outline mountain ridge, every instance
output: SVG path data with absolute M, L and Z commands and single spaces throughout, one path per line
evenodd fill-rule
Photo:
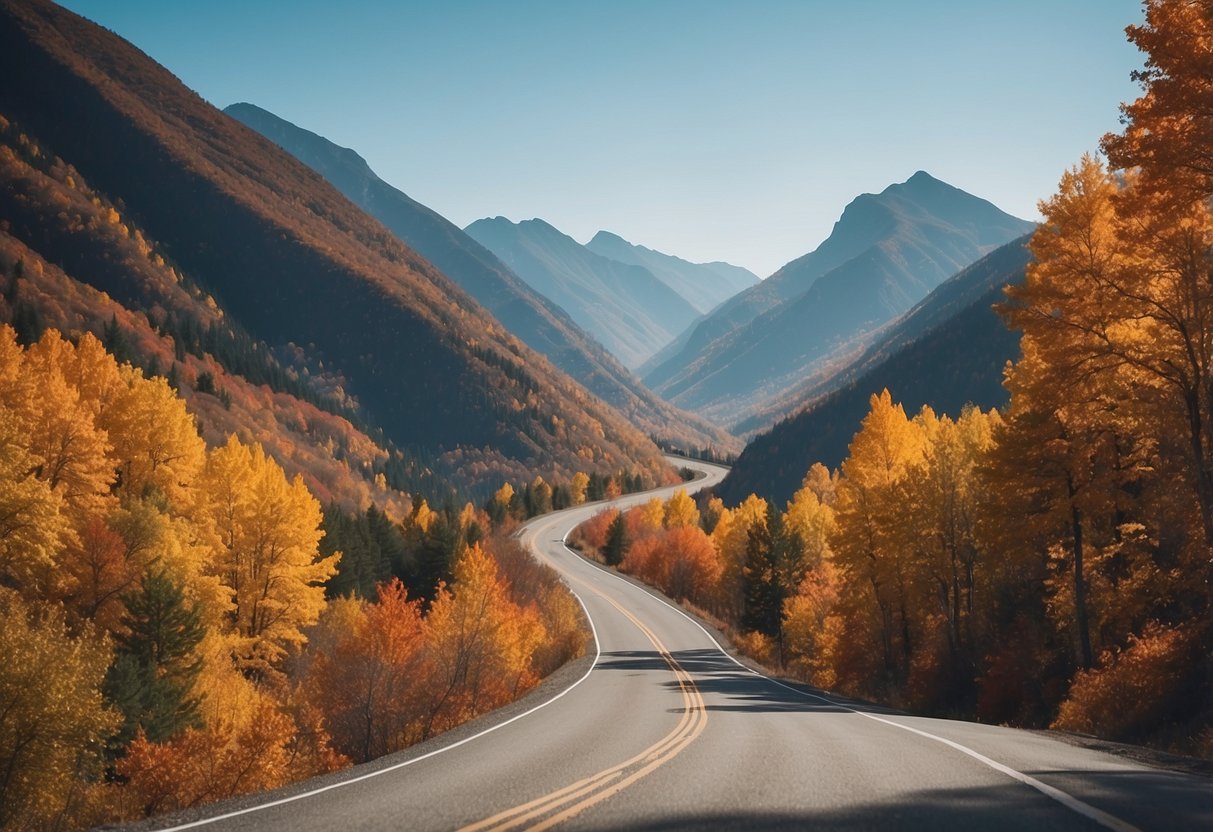
M 683 297 L 642 266 L 622 263 L 595 253 L 539 217 L 515 222 L 501 216 L 479 219 L 463 229 L 503 261 L 535 290 L 562 308 L 579 325 L 594 336 L 629 369 L 640 364 L 699 315 Z
M 910 308 L 936 286 L 999 245 L 1030 230 L 1033 224 L 1007 215 L 988 202 L 920 172 L 903 183 L 895 183 L 878 194 L 861 194 L 847 205 L 828 238 L 813 251 L 792 261 L 761 283 L 729 301 L 698 324 L 681 351 L 656 366 L 646 364 L 645 383 L 677 405 L 703 413 L 720 424 L 737 424 L 840 350 L 854 350 L 877 328 Z
M 599 230 L 585 246 L 591 251 L 620 262 L 644 267 L 677 292 L 700 313 L 707 313 L 739 292 L 757 283 L 759 278 L 744 268 L 720 261 L 705 263 L 694 263 L 676 256 L 630 242 L 613 232 Z
M 828 378 L 813 380 L 790 392 L 788 398 L 801 397 L 795 409 L 782 402 L 783 412 L 765 414 L 779 420 L 752 437 L 718 491 L 723 500 L 736 502 L 753 492 L 779 503 L 791 497 L 811 462 L 821 462 L 833 469 L 847 456 L 849 443 L 868 410 L 869 396 L 887 388 L 911 415 L 925 405 L 956 418 L 967 403 L 987 409 L 1004 405 L 1008 396 L 1001 383 L 1005 363 L 1018 357 L 1019 335 L 1005 326 L 993 306 L 1005 301 L 1004 287 L 1022 282 L 1030 257 L 1027 234 L 995 250 L 936 288 L 930 295 L 883 330 L 880 339 Z M 745 426 L 752 430 L 764 420 L 758 417 Z
M 359 154 L 253 104 L 242 102 L 225 107 L 224 112 L 256 130 L 313 169 L 483 304 L 508 330 L 628 418 L 645 433 L 688 447 L 739 448 L 733 437 L 691 414 L 680 412 L 654 394 L 554 303 L 533 289 L 494 254 L 441 215 L 379 178 Z

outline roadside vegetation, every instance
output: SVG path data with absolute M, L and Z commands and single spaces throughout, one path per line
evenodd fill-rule
M 968 409 L 952 419 L 926 409 L 908 416 L 886 391 L 872 395 L 867 415 L 838 471 L 808 464 L 801 490 L 782 508 L 753 496 L 730 508 L 713 499 L 695 514 L 685 498 L 593 518 L 574 537 L 586 551 L 722 618 L 746 652 L 811 684 L 922 711 L 1027 726 L 1049 726 L 1213 757 L 1213 320 L 1213 81 L 1205 59 L 1213 28 L 1206 4 L 1149 0 L 1144 25 L 1128 28 L 1129 39 L 1146 53 L 1141 98 L 1124 107 L 1124 130 L 1101 141 L 1107 162 L 1088 155 L 1063 175 L 1057 193 L 1040 204 L 1044 220 L 1030 242 L 1034 261 L 1000 310 L 1010 328 L 1021 332 L 1020 357 L 1004 374 L 1010 402 L 1001 413 Z

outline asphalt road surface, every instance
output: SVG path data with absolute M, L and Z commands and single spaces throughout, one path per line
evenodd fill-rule
M 544 516 L 528 524 L 521 535 L 541 559 L 559 570 L 584 604 L 596 634 L 588 657 L 568 666 L 522 701 L 402 753 L 282 790 L 151 822 L 155 828 L 320 831 L 342 830 L 671 829 L 802 829 L 1213 830 L 1213 780 L 1156 768 L 1031 732 L 964 722 L 906 716 L 861 706 L 764 678 L 734 661 L 701 626 L 656 594 L 591 564 L 565 548 L 562 539 L 574 526 L 602 507 L 594 504 Z M 695 462 L 706 478 L 694 487 L 719 481 L 725 470 Z M 623 506 L 649 500 L 648 493 L 618 500 Z

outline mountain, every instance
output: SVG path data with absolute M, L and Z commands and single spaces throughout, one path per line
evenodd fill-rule
M 211 445 L 223 444 L 231 433 L 256 438 L 291 476 L 302 476 L 309 490 L 326 504 L 335 503 L 350 511 L 372 504 L 400 518 L 412 508 L 404 493 L 420 493 L 439 504 L 457 498 L 459 489 L 439 471 L 439 461 L 399 449 L 364 419 L 355 402 L 343 392 L 343 379 L 320 368 L 302 349 L 272 349 L 233 323 L 211 296 L 165 259 L 165 252 L 75 169 L 47 150 L 21 126 L 0 115 L 0 287 L 0 323 L 12 325 L 23 344 L 35 341 L 50 327 L 72 338 L 90 331 L 119 359 L 142 368 L 146 376 L 165 375 L 196 419 L 200 434 Z
M 638 366 L 687 327 L 699 314 L 684 298 L 643 267 L 622 263 L 594 253 L 539 218 L 515 223 L 503 217 L 479 219 L 464 230 L 500 258 L 531 287 L 564 309 L 576 323 L 593 335 L 629 368 Z
M 224 319 L 273 351 L 302 351 L 306 363 L 333 378 L 360 420 L 397 446 L 418 449 L 447 461 L 452 472 L 480 488 L 539 471 L 565 477 L 575 470 L 643 469 L 663 478 L 667 469 L 655 445 L 598 399 L 511 335 L 462 289 L 287 152 L 207 104 L 164 69 L 126 41 L 44 0 L 0 2 L 0 77 L 0 112 L 115 206 L 115 223 L 129 231 L 133 226 L 174 272 L 186 276 Z M 28 237 L 19 241 L 55 265 L 62 255 L 40 238 L 41 228 L 27 223 Z M 77 281 L 94 280 L 92 263 L 82 262 L 69 270 Z M 84 239 L 97 231 L 81 220 L 70 227 Z M 136 310 L 160 318 L 153 306 Z
M 646 383 L 674 404 L 703 413 L 722 425 L 739 423 L 773 397 L 802 380 L 827 359 L 833 362 L 871 341 L 873 331 L 910 308 L 944 280 L 997 247 L 1031 230 L 1033 224 L 1010 216 L 988 202 L 919 172 L 903 183 L 892 185 L 879 194 L 862 194 L 848 205 L 828 238 L 816 250 L 788 264 L 766 280 L 729 301 L 697 324 L 681 351 L 644 373 Z
M 698 264 L 642 246 L 633 244 L 614 234 L 600 230 L 586 245 L 587 249 L 610 259 L 646 268 L 660 280 L 677 292 L 700 313 L 706 313 L 738 293 L 758 283 L 759 277 L 743 268 L 722 262 Z
M 764 429 L 859 379 L 926 334 L 949 323 L 975 304 L 983 304 L 990 296 L 1000 300 L 1002 287 L 1021 282 L 1030 256 L 1027 247 L 1031 235 L 1027 234 L 1001 247 L 944 282 L 908 312 L 888 324 L 876 333 L 874 343 L 842 363 L 816 372 L 773 399 L 747 419 L 738 423 L 735 428 L 740 435 L 751 434 Z
M 1029 258 L 1026 235 L 998 249 L 939 286 L 930 295 L 881 333 L 881 338 L 855 360 L 829 378 L 812 380 L 799 390 L 801 410 L 752 439 L 717 490 L 727 502 L 737 502 L 753 492 L 781 503 L 792 496 L 812 462 L 818 461 L 832 468 L 842 464 L 853 436 L 869 409 L 869 396 L 887 388 L 911 415 L 926 405 L 955 417 L 967 403 L 987 408 L 1004 406 L 1008 396 L 1001 384 L 1005 365 L 1019 355 L 1019 334 L 1007 329 L 992 307 L 1005 300 L 1004 286 L 1022 283 Z
M 677 410 L 645 387 L 637 378 L 580 327 L 561 309 L 529 286 L 495 255 L 447 219 L 379 178 L 360 155 L 251 104 L 238 102 L 223 111 L 258 132 L 307 165 L 470 294 L 500 321 L 508 330 L 621 413 L 642 432 L 685 447 L 740 448 L 735 439 L 696 416 Z

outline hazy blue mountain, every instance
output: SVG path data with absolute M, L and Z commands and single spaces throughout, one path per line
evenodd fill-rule
M 481 219 L 466 227 L 467 233 L 495 254 L 534 289 L 564 309 L 578 325 L 590 332 L 627 366 L 635 368 L 686 328 L 699 314 L 684 298 L 643 267 L 619 262 L 593 252 L 539 218 L 515 223 L 503 217 Z
M 834 391 L 842 389 L 875 369 L 928 333 L 951 323 L 975 304 L 984 305 L 990 295 L 1000 300 L 1002 288 L 1022 281 L 1030 255 L 1027 248 L 1030 234 L 1008 243 L 947 280 L 906 313 L 888 324 L 877 333 L 872 344 L 839 364 L 814 373 L 767 403 L 763 408 L 732 427 L 740 436 L 766 429 L 786 417 L 809 407 Z M 995 325 L 992 313 L 991 326 Z
M 839 466 L 869 407 L 869 397 L 887 387 L 910 415 L 925 405 L 954 417 L 970 402 L 984 408 L 1004 406 L 1008 397 L 1001 383 L 1006 362 L 1018 357 L 1019 334 L 1007 329 L 992 307 L 1005 299 L 1004 286 L 1022 283 L 1029 258 L 1026 236 L 996 250 L 944 283 L 914 308 L 884 330 L 878 341 L 843 369 L 827 377 L 813 380 L 790 394 L 780 405 L 788 408 L 794 396 L 800 396 L 799 409 L 750 441 L 718 492 L 726 501 L 738 501 L 753 492 L 782 504 L 796 490 L 811 463 L 817 460 L 831 467 Z M 740 426 L 752 431 L 762 419 L 780 415 L 775 411 Z
M 861 194 L 847 206 L 829 237 L 815 251 L 789 263 L 766 280 L 728 301 L 696 325 L 680 351 L 643 375 L 648 385 L 682 408 L 698 410 L 723 425 L 742 420 L 809 375 L 824 362 L 864 346 L 878 328 L 910 308 L 946 279 L 997 247 L 1031 230 L 1033 224 L 1006 214 L 988 202 L 919 172 L 904 183 L 892 185 L 879 194 Z
M 694 447 L 713 445 L 726 447 L 733 441 L 716 428 L 689 414 L 680 412 L 653 393 L 563 311 L 512 272 L 500 259 L 448 220 L 379 178 L 359 154 L 251 104 L 238 102 L 223 111 L 258 132 L 324 177 L 327 181 L 484 305 L 508 330 L 618 410 L 643 432 Z
M 706 313 L 734 295 L 758 283 L 759 278 L 748 270 L 721 261 L 698 264 L 642 246 L 633 244 L 610 232 L 600 231 L 585 245 L 590 251 L 620 262 L 644 267 L 677 292 L 700 313 Z

